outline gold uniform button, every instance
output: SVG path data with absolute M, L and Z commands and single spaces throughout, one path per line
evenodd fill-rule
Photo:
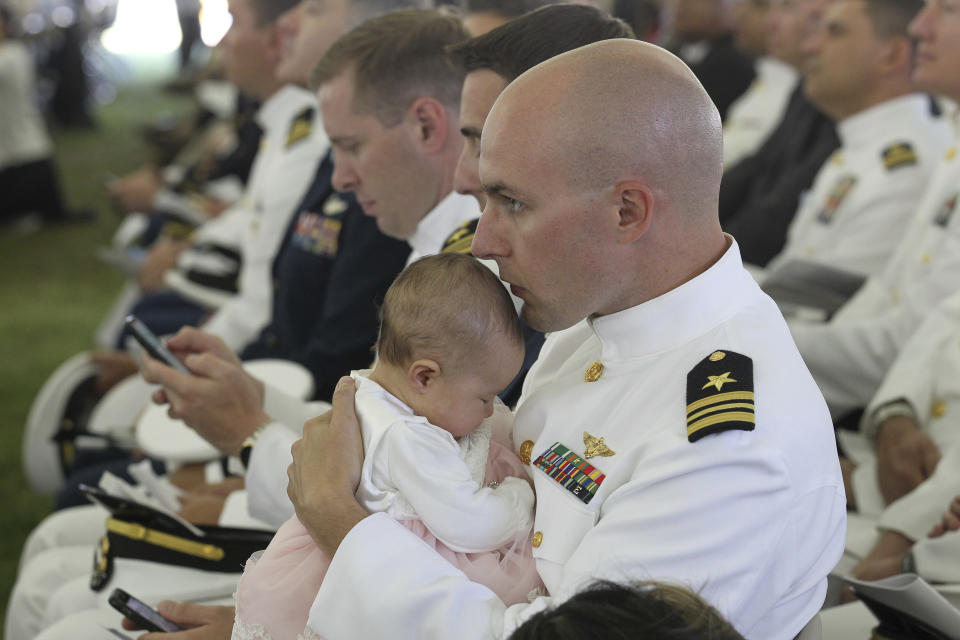
M 535 443 L 531 440 L 525 440 L 520 447 L 519 456 L 522 463 L 528 466 L 531 462 L 532 450 Z
M 714 351 L 709 357 L 710 362 L 716 362 L 721 360 L 725 358 L 726 354 L 721 351 Z
M 940 418 L 944 416 L 946 411 L 946 407 L 945 403 L 941 400 L 936 400 L 933 404 L 931 408 L 931 413 L 934 418 Z
M 924 253 L 921 258 L 921 262 L 924 264 L 928 264 L 930 262 L 931 258 L 930 254 L 928 253 Z
M 946 153 L 946 159 L 949 160 L 953 159 L 957 154 L 957 150 L 956 147 L 951 147 Z
M 533 534 L 531 543 L 534 548 L 538 548 L 542 542 L 543 536 L 542 532 L 538 531 Z
M 604 367 L 600 361 L 595 361 L 586 371 L 584 376 L 585 382 L 593 382 L 599 379 L 603 373 Z

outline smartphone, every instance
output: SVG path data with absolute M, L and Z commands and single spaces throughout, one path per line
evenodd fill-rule
M 109 598 L 109 604 L 145 630 L 156 632 L 174 632 L 184 630 L 180 626 L 165 618 L 151 607 L 121 589 L 115 588 Z
M 183 373 L 191 373 L 166 347 L 162 342 L 146 325 L 133 315 L 128 315 L 125 320 L 125 325 L 129 332 L 142 346 L 150 356 Z

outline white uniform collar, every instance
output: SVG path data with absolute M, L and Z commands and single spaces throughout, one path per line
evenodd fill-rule
M 776 85 L 793 85 L 798 81 L 799 74 L 795 68 L 790 65 L 770 56 L 766 56 L 757 60 L 756 65 L 757 75 L 765 82 L 769 82 Z
M 420 220 L 415 231 L 406 241 L 412 249 L 408 263 L 425 256 L 436 254 L 441 250 L 444 242 L 462 223 L 480 217 L 480 209 L 474 197 L 451 192 L 444 198 Z
M 609 362 L 640 358 L 656 353 L 670 350 L 715 329 L 732 316 L 741 311 L 746 303 L 757 296 L 759 287 L 743 267 L 739 250 L 735 240 L 730 236 L 731 243 L 721 258 L 703 273 L 667 293 L 644 303 L 616 313 L 587 320 L 601 343 L 601 360 L 605 365 Z
M 924 94 L 912 93 L 889 100 L 862 111 L 839 122 L 837 126 L 843 149 L 853 149 L 876 143 L 878 135 L 904 129 L 904 123 L 922 121 L 929 118 L 929 98 Z
M 257 123 L 265 129 L 276 123 L 278 119 L 286 126 L 292 110 L 314 105 L 315 99 L 312 93 L 301 87 L 294 85 L 285 85 L 269 97 L 259 108 L 255 117 Z

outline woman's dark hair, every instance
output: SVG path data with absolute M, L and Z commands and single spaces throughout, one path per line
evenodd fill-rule
M 643 582 L 630 585 L 623 585 L 608 581 L 599 581 L 556 607 L 536 614 L 514 631 L 509 640 L 579 640 L 590 637 L 608 640 L 634 640 L 647 638 L 661 640 L 744 640 L 743 636 L 712 607 L 696 594 L 685 588 L 653 582 Z

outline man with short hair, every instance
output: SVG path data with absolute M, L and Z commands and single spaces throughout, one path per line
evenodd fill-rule
M 781 121 L 756 152 L 727 167 L 721 185 L 719 205 L 721 223 L 725 231 L 737 238 L 743 260 L 748 263 L 763 266 L 783 248 L 786 238 L 786 231 L 800 204 L 802 196 L 809 188 L 821 166 L 839 145 L 833 122 L 806 99 L 801 83 L 792 91 Z M 767 15 L 767 47 L 770 56 L 799 72 L 803 62 L 803 44 L 817 28 L 826 4 L 826 0 L 772 0 Z
M 938 163 L 925 193 L 919 198 L 902 239 L 883 271 L 869 279 L 856 295 L 827 323 L 792 323 L 791 330 L 804 358 L 830 405 L 838 415 L 867 405 L 904 343 L 914 332 L 932 308 L 957 289 L 957 275 L 960 271 L 960 216 L 956 215 L 960 177 L 960 155 L 955 130 L 943 137 L 951 146 L 936 157 Z M 954 63 L 960 53 L 960 40 L 953 36 L 956 18 L 936 1 L 920 12 L 911 27 L 911 33 L 918 41 L 913 79 L 918 89 L 960 101 L 960 76 Z M 904 446 L 916 436 L 913 430 L 886 429 L 867 415 L 864 428 L 884 449 L 902 440 Z
M 837 0 L 830 5 L 816 34 L 807 42 L 804 69 L 805 91 L 814 104 L 836 121 L 843 145 L 819 171 L 810 192 L 789 226 L 786 246 L 767 266 L 771 276 L 794 261 L 811 262 L 867 277 L 881 271 L 903 233 L 951 134 L 947 123 L 931 115 L 929 97 L 917 91 L 911 79 L 915 48 L 906 28 L 922 6 L 921 0 Z
M 464 23 L 468 31 L 474 36 L 479 36 L 511 20 L 543 6 L 562 1 L 560 0 L 464 0 L 462 7 L 464 14 Z
M 508 609 L 491 592 L 469 580 L 383 514 L 370 515 L 353 499 L 360 455 L 359 431 L 352 410 L 352 385 L 344 379 L 335 394 L 333 417 L 309 422 L 294 450 L 288 491 L 299 518 L 332 562 L 311 612 L 310 629 L 325 638 L 501 637 L 533 613 L 564 599 L 594 578 L 668 580 L 694 587 L 747 637 L 792 639 L 820 609 L 826 589 L 826 576 L 841 553 L 846 510 L 829 417 L 776 309 L 741 266 L 734 241 L 721 232 L 715 208 L 721 168 L 720 119 L 707 94 L 684 64 L 661 49 L 634 41 L 612 39 L 557 56 L 520 76 L 502 92 L 490 112 L 481 139 L 480 175 L 487 201 L 472 248 L 477 256 L 497 260 L 502 277 L 523 301 L 523 318 L 535 328 L 552 332 L 525 384 L 514 424 L 513 448 L 530 468 L 539 500 L 531 546 L 549 595 Z

